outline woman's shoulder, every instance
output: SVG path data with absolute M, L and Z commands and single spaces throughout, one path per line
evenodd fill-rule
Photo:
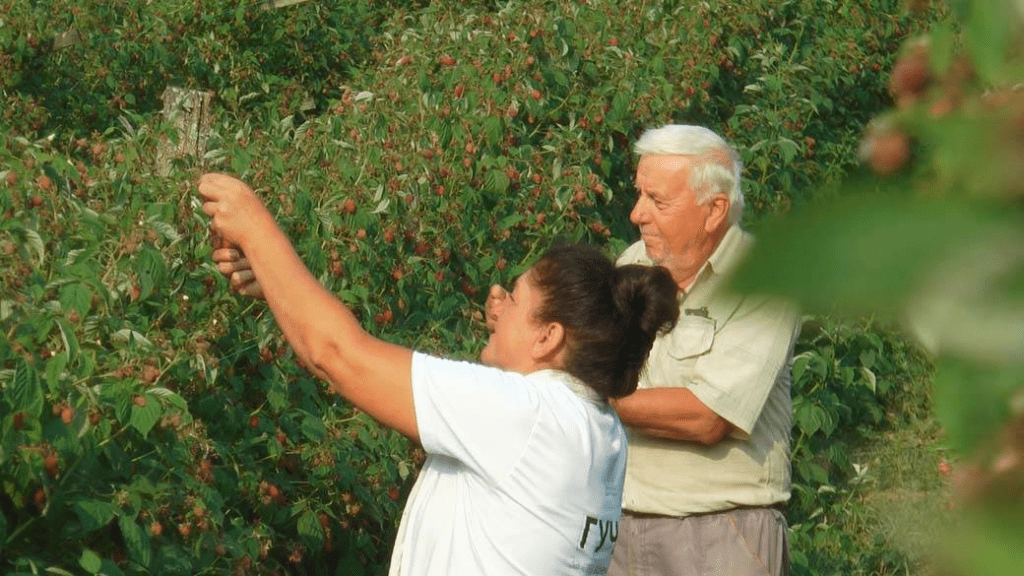
M 413 356 L 414 388 L 428 382 L 452 393 L 465 393 L 471 390 L 478 394 L 494 396 L 496 401 L 518 403 L 534 404 L 539 401 L 537 391 L 540 387 L 526 375 L 497 368 L 466 360 L 451 359 L 416 351 Z

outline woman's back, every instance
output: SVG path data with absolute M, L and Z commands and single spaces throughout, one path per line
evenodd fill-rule
M 425 450 L 430 454 L 407 504 L 392 561 L 391 575 L 513 574 L 536 575 L 603 574 L 609 564 L 619 518 L 626 449 L 625 433 L 614 411 L 588 388 L 564 372 L 546 369 L 526 376 L 467 363 L 447 361 L 419 354 L 413 360 L 413 387 L 418 424 Z

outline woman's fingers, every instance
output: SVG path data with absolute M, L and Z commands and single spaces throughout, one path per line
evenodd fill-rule
M 264 297 L 262 287 L 256 278 L 249 261 L 234 242 L 238 240 L 236 230 L 245 230 L 250 228 L 245 221 L 252 211 L 245 208 L 250 207 L 255 196 L 252 190 L 243 182 L 226 174 L 209 173 L 201 176 L 197 184 L 198 193 L 203 200 L 202 209 L 210 218 L 211 239 L 214 249 L 212 259 L 216 264 L 217 270 L 228 278 L 233 290 L 242 295 L 260 298 Z
M 485 304 L 485 318 L 488 329 L 493 331 L 499 314 L 508 294 L 504 288 L 498 285 L 491 285 Z
M 251 265 L 246 257 L 241 257 L 236 259 L 216 260 L 218 271 L 225 275 L 230 275 L 235 272 L 245 270 L 251 270 Z
M 246 284 L 236 288 L 236 290 L 240 295 L 257 298 L 265 298 L 262 287 L 259 282 L 254 279 Z
M 212 260 L 218 263 L 225 262 L 232 262 L 237 260 L 241 257 L 241 253 L 236 249 L 228 247 L 219 247 L 214 250 L 211 255 Z

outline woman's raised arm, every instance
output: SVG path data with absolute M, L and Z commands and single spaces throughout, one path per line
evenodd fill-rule
M 411 387 L 411 350 L 379 340 L 363 330 L 350 310 L 315 279 L 298 256 L 292 245 L 254 192 L 243 182 L 223 174 L 212 173 L 201 176 L 197 189 L 203 200 L 203 210 L 211 219 L 211 231 L 242 250 L 269 306 L 284 335 L 304 364 L 315 374 L 329 383 L 331 390 L 341 395 L 383 424 L 394 429 L 415 441 L 419 440 Z

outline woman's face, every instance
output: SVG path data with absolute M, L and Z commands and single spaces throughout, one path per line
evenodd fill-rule
M 534 315 L 543 301 L 543 296 L 533 284 L 531 270 L 518 277 L 514 284 L 513 289 L 503 301 L 497 305 L 495 312 L 497 318 L 488 342 L 481 354 L 481 360 L 484 364 L 516 372 L 527 373 L 533 370 L 535 361 L 532 353 L 534 345 L 540 332 L 543 328 Z

